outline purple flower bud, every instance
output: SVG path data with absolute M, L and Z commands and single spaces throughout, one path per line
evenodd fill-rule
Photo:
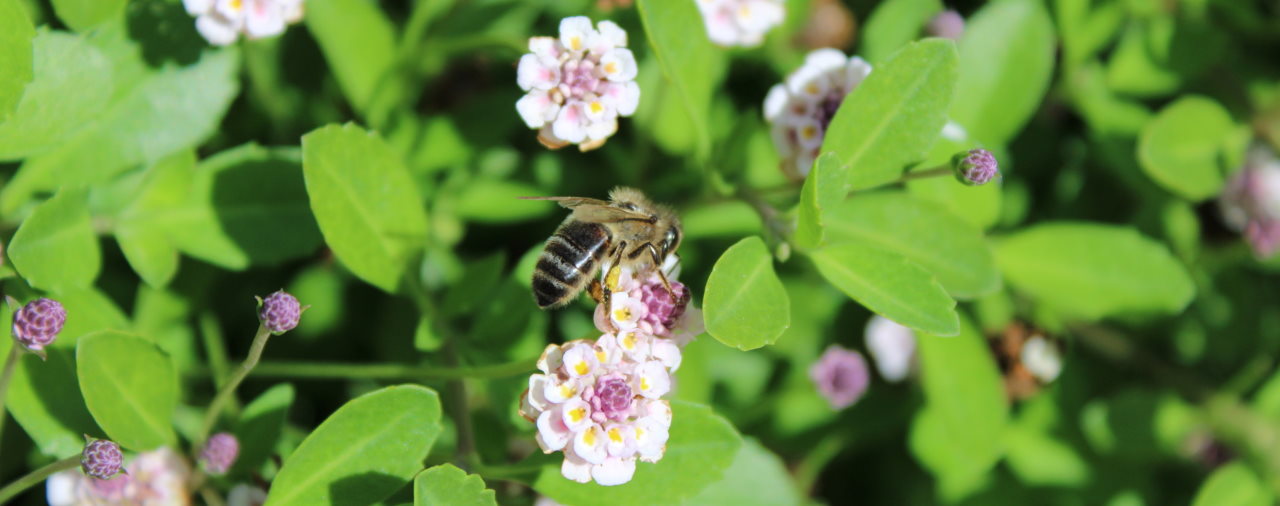
M 608 420 L 622 420 L 631 414 L 631 408 L 635 395 L 624 375 L 616 373 L 600 377 L 589 391 L 584 391 L 583 396 L 591 404 L 593 421 L 601 422 Z
M 238 440 L 229 432 L 220 432 L 211 436 L 206 443 L 200 454 L 200 460 L 207 472 L 213 475 L 221 475 L 226 473 L 234 463 L 238 455 L 239 447 Z
M 108 480 L 121 471 L 123 461 L 121 451 L 118 445 L 113 441 L 101 439 L 92 439 L 86 436 L 89 440 L 84 448 L 81 458 L 81 467 L 87 475 L 100 480 Z
M 54 300 L 46 298 L 39 298 L 28 303 L 16 312 L 13 319 L 12 330 L 13 337 L 26 348 L 38 353 L 45 347 L 52 343 L 63 328 L 66 320 L 66 311 L 60 303 Z
M 999 173 L 998 164 L 994 156 L 988 151 L 984 149 L 974 149 L 966 152 L 957 153 L 952 159 L 952 163 L 956 178 L 963 184 L 973 186 L 985 184 Z
M 277 335 L 289 331 L 297 326 L 303 309 L 296 298 L 282 290 L 278 290 L 265 298 L 260 302 L 259 319 L 266 328 Z
M 870 378 L 866 361 L 859 352 L 845 349 L 836 345 L 830 345 L 819 360 L 811 366 L 809 373 L 820 394 L 827 399 L 833 409 L 843 409 L 857 402 L 865 393 L 869 385 Z
M 648 308 L 646 319 L 652 324 L 666 330 L 670 330 L 684 313 L 689 302 L 689 294 L 687 289 L 681 282 L 671 281 L 671 292 L 667 291 L 665 286 L 660 283 L 645 283 L 641 285 L 641 300 Z
M 965 22 L 963 17 L 955 10 L 949 9 L 934 16 L 928 23 L 925 28 L 926 33 L 930 36 L 958 40 L 962 37 L 965 29 Z

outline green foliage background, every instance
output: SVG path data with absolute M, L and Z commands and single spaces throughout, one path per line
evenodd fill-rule
M 1272 504 L 1280 491 L 1279 260 L 1257 258 L 1222 223 L 1215 201 L 1252 142 L 1280 149 L 1280 11 L 1272 4 L 1226 0 L 1002 0 L 953 4 L 968 20 L 961 40 L 922 39 L 923 24 L 945 7 L 936 0 L 848 1 L 858 29 L 842 50 L 865 57 L 876 69 L 835 114 L 814 170 L 802 184 L 784 178 L 760 110 L 768 87 L 799 66 L 808 50 L 799 41 L 819 0 L 787 0 L 787 19 L 760 48 L 725 50 L 709 43 L 693 0 L 646 0 L 606 13 L 588 0 L 306 0 L 306 20 L 279 37 L 210 48 L 178 0 L 0 0 L 0 288 L 23 301 L 45 294 L 63 302 L 71 318 L 46 360 L 24 355 L 9 387 L 0 482 L 81 450 L 82 434 L 111 437 L 131 452 L 192 443 L 205 406 L 249 346 L 256 323 L 252 298 L 283 287 L 311 306 L 295 331 L 276 337 L 219 426 L 241 437 L 243 456 L 218 491 L 254 476 L 273 481 L 270 504 L 529 504 L 540 493 L 566 503 L 657 504 Z M 538 312 L 528 292 L 533 262 L 564 213 L 550 203 L 515 199 L 527 195 L 603 196 L 616 185 L 632 185 L 677 208 L 685 225 L 681 277 L 705 312 L 708 333 L 687 348 L 678 376 L 669 454 L 657 465 L 641 464 L 633 484 L 607 489 L 564 481 L 557 458 L 534 455 L 533 427 L 515 412 L 534 360 L 547 343 L 595 336 L 587 302 Z M 529 36 L 554 34 L 561 17 L 612 19 L 626 29 L 640 65 L 641 107 L 600 150 L 584 153 L 543 149 L 515 114 L 515 66 Z M 837 413 L 814 390 L 807 369 L 830 343 L 863 350 L 863 327 L 874 312 L 918 330 L 918 376 L 900 385 L 874 378 L 867 397 Z M 1010 402 L 988 340 L 1015 321 L 1043 329 L 1062 342 L 1066 367 L 1059 379 L 1028 399 Z M 994 151 L 1002 167 L 1000 182 L 968 188 L 947 177 L 899 180 L 978 145 Z M 1230 463 L 1214 468 L 1200 450 L 1206 440 L 1229 448 Z M 966 139 L 939 136 L 948 120 L 963 127 Z M 459 442 L 474 438 L 476 448 L 458 457 Z M 38 487 L 18 502 L 42 503 Z

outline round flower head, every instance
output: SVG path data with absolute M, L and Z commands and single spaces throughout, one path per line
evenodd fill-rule
M 26 304 L 14 314 L 12 326 L 12 334 L 15 340 L 27 349 L 43 356 L 43 349 L 54 341 L 65 325 L 67 314 L 63 306 L 57 301 L 46 298 L 39 298 Z
M 910 329 L 882 316 L 875 315 L 868 321 L 865 332 L 866 347 L 874 359 L 878 371 L 885 380 L 891 382 L 901 381 L 908 375 L 914 363 L 916 342 L 914 332 Z
M 114 505 L 122 504 L 148 506 L 186 505 L 190 503 L 190 495 L 187 489 L 190 472 L 184 459 L 170 449 L 162 447 L 156 450 L 139 454 L 127 466 L 125 472 L 105 480 L 88 476 L 75 469 L 55 473 L 46 481 L 46 496 L 51 506 Z
M 926 34 L 930 36 L 958 40 L 962 37 L 965 27 L 965 20 L 956 10 L 948 9 L 934 16 L 927 24 L 925 28 Z
M 999 174 L 998 164 L 993 154 L 986 150 L 981 148 L 955 154 L 952 159 L 952 166 L 957 180 L 966 185 L 975 186 L 984 184 L 988 182 Z
M 616 485 L 628 482 L 634 473 L 637 461 L 656 462 L 663 456 L 671 422 L 670 407 L 661 397 L 670 391 L 670 373 L 662 362 L 650 358 L 625 356 L 615 350 L 607 350 L 601 343 L 614 336 L 607 335 L 595 342 L 583 340 L 548 347 L 537 364 L 542 373 L 530 377 L 528 392 L 522 397 L 521 414 L 537 424 L 537 443 L 545 453 L 562 451 L 565 455 L 561 471 L 566 478 L 583 483 L 593 481 L 602 485 Z
M 299 302 L 293 295 L 280 290 L 271 294 L 260 302 L 259 319 L 266 328 L 275 334 L 279 335 L 296 327 L 299 321 L 301 313 L 305 308 L 300 306 Z
M 123 463 L 123 459 L 120 448 L 115 442 L 101 439 L 92 439 L 86 436 L 87 442 L 82 452 L 81 461 L 81 466 L 85 474 L 99 480 L 108 480 L 120 472 Z
M 824 48 L 809 52 L 802 66 L 787 77 L 784 83 L 775 85 L 769 92 L 764 103 L 764 116 L 771 125 L 772 138 L 782 160 L 782 170 L 791 178 L 801 180 L 807 175 L 819 153 L 827 128 L 845 97 L 859 85 L 871 71 L 871 66 L 859 57 L 848 58 L 839 50 Z
M 698 0 L 697 4 L 702 14 L 708 35 L 711 41 L 722 46 L 759 46 L 763 41 L 765 33 L 782 22 L 785 16 L 783 0 Z
M 1259 259 L 1270 257 L 1280 248 L 1280 162 L 1269 148 L 1259 145 L 1250 150 L 1244 167 L 1233 175 L 1227 183 L 1219 201 L 1224 220 L 1230 227 L 1243 233 Z
M 867 390 L 870 379 L 865 360 L 857 351 L 848 350 L 831 344 L 817 362 L 812 365 L 809 372 L 820 394 L 827 399 L 833 409 L 843 409 L 857 402 Z
M 238 441 L 235 436 L 227 432 L 220 432 L 211 436 L 206 443 L 200 454 L 200 461 L 204 468 L 212 475 L 221 475 L 226 473 L 234 463 L 238 456 L 239 448 Z
M 212 44 L 221 46 L 228 45 L 236 41 L 242 32 L 248 39 L 254 39 L 275 36 L 283 33 L 287 25 L 301 21 L 303 14 L 303 0 L 182 0 L 189 15 L 196 16 L 196 27 L 198 32 Z
M 589 18 L 578 16 L 562 19 L 559 37 L 532 37 L 529 42 L 530 53 L 523 55 L 518 65 L 518 85 L 527 93 L 515 103 L 517 111 L 528 127 L 539 130 L 538 140 L 548 148 L 555 149 L 577 143 L 581 151 L 599 148 L 617 129 L 617 118 L 633 115 L 638 105 L 640 90 L 635 81 L 638 69 L 634 55 L 627 47 L 627 33 L 612 21 L 601 21 L 594 29 Z

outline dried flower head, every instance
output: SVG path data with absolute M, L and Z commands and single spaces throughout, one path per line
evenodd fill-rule
M 856 403 L 865 393 L 869 385 L 870 377 L 865 359 L 859 352 L 845 349 L 832 344 L 810 368 L 810 376 L 822 396 L 827 399 L 833 409 L 843 409 Z
M 965 28 L 965 20 L 958 12 L 952 9 L 948 9 L 935 15 L 927 24 L 925 28 L 926 34 L 933 37 L 939 37 L 954 40 L 959 40 L 963 35 Z
M 108 480 L 120 472 L 123 462 L 123 457 L 119 446 L 113 441 L 102 439 L 95 439 L 85 436 L 87 442 L 82 452 L 81 459 L 81 467 L 86 475 L 101 480 Z
M 914 366 L 916 343 L 914 332 L 910 329 L 882 316 L 875 315 L 868 321 L 865 332 L 865 340 L 867 349 L 873 358 L 881 377 L 890 382 L 897 382 L 905 379 Z
M 724 47 L 739 46 L 751 47 L 760 45 L 763 41 L 765 33 L 781 23 L 786 15 L 783 0 L 698 0 L 697 4 L 702 14 L 708 35 L 712 42 Z
M 200 461 L 205 470 L 213 475 L 221 475 L 227 472 L 237 459 L 239 450 L 239 444 L 237 439 L 233 434 L 226 432 L 219 432 L 211 436 L 205 444 L 200 453 Z
M 196 16 L 196 30 L 212 44 L 221 46 L 228 45 L 236 41 L 242 32 L 248 39 L 254 39 L 275 36 L 283 33 L 287 25 L 301 21 L 303 14 L 303 0 L 182 0 L 189 15 Z
M 299 301 L 292 295 L 282 290 L 278 290 L 260 301 L 259 314 L 260 323 L 277 336 L 296 327 L 299 322 L 301 313 L 306 307 L 301 307 Z
M 871 66 L 860 57 L 847 57 L 838 50 L 826 48 L 810 52 L 802 66 L 787 77 L 784 83 L 774 85 L 764 101 L 764 116 L 771 125 L 773 142 L 779 153 L 783 172 L 793 179 L 800 180 L 807 175 L 818 155 L 828 126 L 847 95 L 859 85 L 871 71 Z
M 640 90 L 635 81 L 638 70 L 634 55 L 627 47 L 627 33 L 612 21 L 601 21 L 594 29 L 589 18 L 578 16 L 562 19 L 559 37 L 532 37 L 529 42 L 530 53 L 522 56 L 518 68 L 518 84 L 526 93 L 516 104 L 517 112 L 530 128 L 539 129 L 538 140 L 553 150 L 571 144 L 578 144 L 580 150 L 585 151 L 599 147 L 617 130 L 617 118 L 633 115 L 639 102 Z
M 1280 162 L 1269 148 L 1258 144 L 1250 150 L 1244 167 L 1230 178 L 1219 200 L 1219 205 L 1225 222 L 1232 228 L 1243 233 L 1258 258 L 1268 258 L 1280 249 Z
M 984 184 L 988 182 L 999 174 L 998 164 L 993 154 L 985 149 L 978 148 L 955 154 L 952 159 L 952 166 L 957 180 L 966 185 L 975 186 Z
M 15 340 L 27 349 L 38 354 L 43 357 L 43 349 L 54 341 L 65 325 L 67 313 L 63 306 L 56 300 L 45 298 L 39 298 L 26 304 L 14 314 L 12 325 L 12 334 Z

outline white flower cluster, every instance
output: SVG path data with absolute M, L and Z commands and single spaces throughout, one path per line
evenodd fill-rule
M 809 52 L 802 66 L 787 77 L 784 83 L 774 85 L 764 101 L 764 116 L 770 124 L 773 141 L 782 159 L 782 169 L 790 178 L 801 180 L 807 175 L 818 155 L 828 126 L 842 102 L 871 72 L 871 66 L 860 57 L 847 57 L 837 49 L 824 48 Z
M 62 471 L 50 476 L 46 482 L 46 495 L 50 506 L 113 505 L 125 504 L 143 506 L 184 506 L 190 504 L 187 482 L 191 472 L 185 460 L 166 446 L 152 451 L 140 453 L 127 466 L 122 473 L 108 480 L 102 480 L 85 475 L 78 468 Z
M 916 344 L 914 331 L 880 315 L 873 315 L 866 325 L 865 336 L 866 348 L 875 360 L 875 364 L 881 376 L 887 381 L 896 383 L 906 378 L 916 366 Z
M 701 314 L 689 307 L 686 288 L 671 277 L 672 293 L 668 292 L 656 274 L 637 281 L 628 269 L 620 269 L 621 275 L 605 282 L 613 293 L 610 314 L 606 315 L 602 305 L 597 311 L 596 322 L 603 334 L 594 341 L 582 340 L 547 347 L 537 365 L 541 373 L 530 376 L 528 392 L 522 397 L 521 414 L 537 424 L 537 443 L 546 454 L 562 450 L 565 456 L 561 470 L 565 478 L 584 483 L 592 481 L 602 485 L 618 485 L 631 481 L 638 461 L 654 463 L 663 458 L 672 420 L 670 404 L 661 398 L 672 389 L 672 375 L 680 366 L 682 346 L 701 333 Z
M 743 46 L 748 47 L 760 45 L 763 41 L 764 34 L 784 20 L 785 12 L 782 0 L 697 0 L 710 40 L 720 46 Z
M 212 44 L 221 46 L 234 43 L 242 32 L 247 38 L 254 39 L 274 36 L 283 33 L 287 25 L 295 23 L 303 18 L 303 0 L 182 0 L 187 12 L 196 18 L 196 27 L 199 33 Z
M 1262 145 L 1251 147 L 1244 167 L 1233 175 L 1227 183 L 1220 198 L 1219 203 L 1224 220 L 1231 228 L 1244 233 L 1246 239 L 1258 258 L 1268 258 L 1280 250 L 1280 161 L 1272 150 Z
M 612 21 L 601 21 L 594 29 L 589 18 L 579 16 L 562 19 L 559 38 L 533 37 L 529 42 L 530 53 L 522 56 L 518 68 L 518 84 L 527 93 L 515 103 L 517 111 L 528 126 L 539 131 L 538 140 L 550 148 L 555 149 L 577 143 L 581 151 L 585 151 L 599 147 L 617 131 L 617 117 L 633 115 L 638 105 L 641 90 L 635 82 L 638 69 L 634 56 L 627 46 L 627 33 Z

